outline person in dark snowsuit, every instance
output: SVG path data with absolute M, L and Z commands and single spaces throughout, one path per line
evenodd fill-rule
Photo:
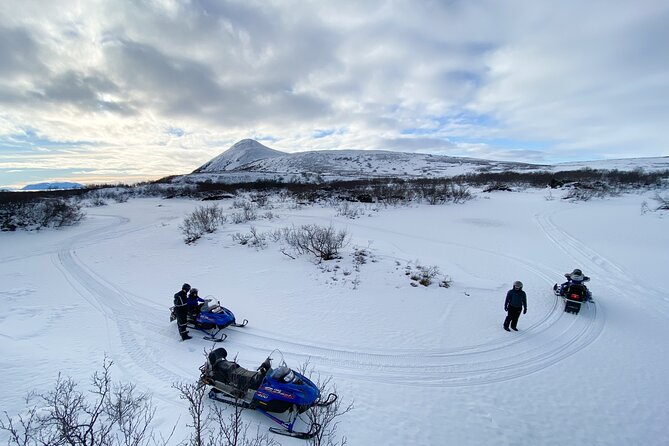
M 586 300 L 591 300 L 591 293 L 584 284 L 590 280 L 590 278 L 584 275 L 580 269 L 575 269 L 570 273 L 566 273 L 563 275 L 567 278 L 567 282 L 561 284 L 558 289 L 557 283 L 554 287 L 554 290 L 561 296 L 565 296 L 572 285 L 576 285 L 578 289 L 578 287 L 582 287 L 585 291 L 585 296 Z
M 174 295 L 174 310 L 177 320 L 178 329 L 182 340 L 192 339 L 188 332 L 187 326 L 188 310 L 188 299 L 187 292 L 191 289 L 190 284 L 184 283 L 181 290 Z
M 506 331 L 510 331 L 509 326 L 515 331 L 517 331 L 517 324 L 521 311 L 526 314 L 527 310 L 527 302 L 526 293 L 522 290 L 523 284 L 519 281 L 515 281 L 513 284 L 513 288 L 507 292 L 504 308 L 507 312 L 507 316 L 504 322 L 504 328 Z

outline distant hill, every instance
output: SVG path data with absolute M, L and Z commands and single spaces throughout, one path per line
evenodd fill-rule
M 70 182 L 45 182 L 43 183 L 37 183 L 24 186 L 21 190 L 26 191 L 56 190 L 78 189 L 86 187 L 83 185 L 78 183 Z
M 649 171 L 669 169 L 669 157 L 574 162 L 552 165 L 497 161 L 472 158 L 373 150 L 335 150 L 288 153 L 272 149 L 252 139 L 244 139 L 187 175 L 174 177 L 173 182 L 251 182 L 261 180 L 288 182 L 306 182 L 389 177 L 410 179 L 415 178 L 441 178 L 467 174 L 504 172 L 511 171 L 520 172 L 577 170 L 586 168 L 611 170 L 615 169 L 628 171 L 640 168 Z
M 377 177 L 445 177 L 473 172 L 546 169 L 548 167 L 523 163 L 492 161 L 469 158 L 385 151 L 345 150 L 311 151 L 290 154 L 269 148 L 251 139 L 245 139 L 237 143 L 213 159 L 196 169 L 189 175 L 175 178 L 175 181 L 214 181 L 218 182 L 237 181 L 243 182 L 256 180 L 309 181 L 316 177 L 326 180 Z

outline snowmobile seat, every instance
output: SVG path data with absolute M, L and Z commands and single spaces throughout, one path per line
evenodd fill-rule
M 264 374 L 260 372 L 256 372 L 248 370 L 231 361 L 224 360 L 218 362 L 214 368 L 214 379 L 235 387 L 239 389 L 258 389 L 264 378 Z

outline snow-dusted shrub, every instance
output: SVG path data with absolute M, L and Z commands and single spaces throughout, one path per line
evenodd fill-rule
M 457 203 L 461 203 L 472 199 L 474 197 L 469 190 L 469 188 L 463 185 L 445 184 L 439 184 L 433 183 L 422 188 L 423 197 L 427 202 L 429 204 L 434 205 L 443 204 L 448 202 Z
M 322 378 L 307 362 L 300 365 L 298 371 L 312 381 L 318 388 L 323 398 L 328 399 L 335 399 L 330 405 L 314 405 L 305 412 L 306 417 L 310 425 L 319 427 L 314 437 L 309 440 L 309 446 L 343 446 L 347 444 L 346 437 L 340 437 L 337 431 L 339 424 L 339 418 L 345 415 L 354 409 L 354 402 L 345 403 L 339 394 L 335 385 L 330 377 Z
M 80 204 L 76 199 L 54 198 L 50 198 L 37 201 L 30 201 L 10 204 L 3 207 L 0 211 L 0 229 L 4 231 L 13 231 L 17 229 L 34 230 L 38 230 L 44 228 L 57 228 L 74 225 L 81 221 L 85 215 L 81 208 Z
M 513 190 L 510 187 L 504 183 L 497 181 L 496 181 L 491 184 L 490 184 L 483 188 L 483 192 L 489 193 L 495 191 L 507 191 L 509 192 Z
M 332 225 L 325 227 L 312 224 L 308 225 L 303 225 L 299 227 L 285 228 L 284 233 L 284 239 L 290 247 L 294 249 L 297 254 L 312 254 L 323 260 L 331 260 L 339 257 L 339 252 L 348 242 L 348 233 L 344 230 L 337 231 Z
M 5 411 L 4 418 L 0 419 L 0 429 L 7 434 L 7 444 L 24 446 L 33 445 L 106 445 L 110 446 L 158 444 L 151 426 L 155 412 L 150 395 L 136 390 L 136 385 L 129 383 L 113 383 L 109 372 L 112 362 L 105 357 L 102 372 L 95 372 L 91 379 L 91 390 L 86 392 L 79 391 L 78 384 L 71 378 L 65 378 L 59 375 L 53 390 L 33 392 L 25 399 L 29 407 L 21 413 L 11 418 Z
M 353 206 L 349 201 L 344 201 L 339 204 L 336 209 L 337 211 L 337 216 L 342 216 L 351 219 L 357 218 L 365 212 L 360 206 Z
M 363 248 L 359 248 L 354 251 L 353 256 L 353 262 L 355 270 L 359 273 L 361 265 L 366 264 L 370 255 L 369 251 Z
M 219 225 L 225 222 L 225 216 L 220 208 L 216 204 L 208 207 L 198 207 L 194 212 L 187 216 L 179 227 L 183 233 L 185 242 L 189 244 L 197 240 L 206 233 L 213 233 L 218 229 Z
M 262 218 L 268 220 L 272 220 L 276 218 L 280 218 L 275 214 L 271 211 L 266 211 L 262 216 Z
M 422 285 L 426 287 L 430 286 L 434 281 L 441 274 L 439 268 L 436 266 L 424 266 L 417 263 L 414 267 L 407 265 L 405 273 L 412 280 L 411 285 L 414 286 Z M 450 287 L 452 281 L 448 277 L 444 276 L 438 282 L 439 286 L 447 288 Z
M 57 228 L 65 226 L 70 226 L 79 222 L 85 216 L 81 210 L 81 206 L 79 202 L 74 200 L 69 200 L 61 198 L 43 200 L 37 204 L 36 209 L 38 216 L 38 222 L 41 227 L 53 227 Z
M 179 392 L 179 397 L 187 403 L 190 420 L 189 426 L 192 430 L 188 439 L 174 444 L 198 446 L 277 446 L 281 445 L 267 432 L 261 433 L 259 427 L 256 431 L 250 430 L 251 425 L 244 421 L 242 414 L 246 409 L 240 405 L 214 404 L 210 410 L 207 404 L 209 389 L 200 382 L 190 383 L 183 383 L 179 382 L 171 386 Z
M 259 233 L 255 227 L 251 225 L 249 234 L 235 233 L 232 237 L 233 241 L 237 242 L 241 245 L 253 246 L 261 249 L 267 247 L 267 234 Z
M 570 189 L 563 197 L 563 199 L 573 201 L 588 201 L 594 198 L 604 198 L 608 196 L 620 195 L 620 191 L 617 187 L 613 187 L 608 184 L 598 181 L 591 183 L 577 183 L 570 185 Z
M 97 192 L 90 193 L 88 202 L 90 206 L 95 207 L 100 207 L 108 205 L 106 201 L 101 194 L 96 191 Z
M 463 185 L 453 185 L 449 185 L 448 200 L 446 201 L 451 201 L 454 203 L 462 203 L 470 200 L 474 198 L 468 187 Z
M 251 202 L 255 204 L 258 208 L 264 208 L 269 206 L 269 195 L 265 193 L 256 192 L 249 194 L 249 198 Z
M 652 198 L 656 201 L 658 205 L 655 210 L 669 210 L 669 196 L 662 196 L 658 193 L 656 193 L 656 195 Z
M 241 199 L 235 199 L 232 204 L 230 208 L 239 209 L 239 211 L 232 213 L 230 216 L 231 221 L 235 224 L 239 224 L 244 223 L 255 220 L 258 218 L 256 207 L 253 203 L 247 200 Z

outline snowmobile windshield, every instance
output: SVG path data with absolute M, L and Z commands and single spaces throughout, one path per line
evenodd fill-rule
M 292 382 L 295 378 L 295 374 L 291 369 L 286 366 L 279 366 L 272 374 L 272 378 L 278 381 L 282 381 L 283 382 L 288 383 Z

